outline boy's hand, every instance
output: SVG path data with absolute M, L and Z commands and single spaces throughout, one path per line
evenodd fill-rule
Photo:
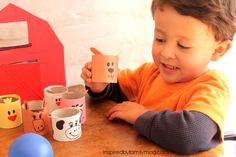
M 106 115 L 109 120 L 112 120 L 116 118 L 124 120 L 129 123 L 134 124 L 137 118 L 143 114 L 143 113 L 147 111 L 147 109 L 141 105 L 133 102 L 127 101 L 124 102 L 120 104 L 117 104 L 117 105 L 110 109 Z
M 92 77 L 91 66 L 92 68 L 91 62 L 87 62 L 83 68 L 82 69 L 81 77 L 84 81 L 85 85 L 89 87 L 92 92 L 97 93 L 101 92 L 105 89 L 108 84 L 106 83 L 98 83 L 92 82 Z

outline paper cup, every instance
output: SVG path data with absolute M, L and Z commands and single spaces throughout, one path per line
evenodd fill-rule
M 21 103 L 20 96 L 18 95 L 13 94 L 11 95 L 6 95 L 0 96 L 0 128 L 12 128 L 20 126 L 22 124 L 22 120 Z
M 44 94 L 45 102 L 46 102 L 49 114 L 54 110 L 60 108 L 61 106 L 61 101 L 62 95 L 66 93 L 68 90 L 67 88 L 62 85 L 52 85 L 54 86 L 49 86 L 44 89 Z
M 60 108 L 62 109 L 57 109 L 52 112 L 51 114 L 51 118 L 53 133 L 53 138 L 58 141 L 73 141 L 78 139 L 81 135 L 82 129 L 81 131 L 80 114 L 81 114 L 79 109 L 75 108 Z
M 80 122 L 80 123 L 84 123 L 86 120 L 86 106 L 85 97 L 85 93 L 78 93 L 70 92 L 72 93 L 67 93 L 63 95 L 61 103 L 62 105 L 62 107 L 75 107 L 79 109 L 81 113 Z
M 92 58 L 92 81 L 95 82 L 113 83 L 117 83 L 118 64 L 118 56 L 104 55 L 93 55 Z
M 46 110 L 45 103 L 41 100 L 34 100 L 26 102 L 22 105 L 22 110 L 24 126 L 24 132 L 32 132 L 40 135 L 44 135 L 48 133 L 50 129 L 50 124 L 47 108 Z

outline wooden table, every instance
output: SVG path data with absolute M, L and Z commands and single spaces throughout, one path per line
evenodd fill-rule
M 110 121 L 106 119 L 105 114 L 115 103 L 111 101 L 107 100 L 99 101 L 93 101 L 87 98 L 87 120 L 82 126 L 82 136 L 78 140 L 71 142 L 59 142 L 54 140 L 51 135 L 44 136 L 48 139 L 52 146 L 54 151 L 54 157 L 110 157 L 131 156 L 136 157 L 138 156 L 143 157 L 158 156 L 171 157 L 182 156 L 170 152 L 161 148 L 140 135 L 134 130 L 132 126 L 124 122 L 120 122 Z M 19 136 L 23 134 L 23 126 L 11 129 L 0 129 L 0 157 L 7 157 L 10 146 L 13 141 Z M 195 155 L 190 156 L 198 156 L 204 157 L 218 156 L 209 151 Z

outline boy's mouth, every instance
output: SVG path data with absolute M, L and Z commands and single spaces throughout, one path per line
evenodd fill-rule
M 166 64 L 162 63 L 163 67 L 168 69 L 171 70 L 175 70 L 180 69 L 178 67 Z

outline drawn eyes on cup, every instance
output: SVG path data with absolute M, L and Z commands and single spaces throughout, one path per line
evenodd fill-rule
M 57 98 L 59 99 L 55 99 L 56 102 L 61 102 L 61 98 Z
M 75 104 L 77 105 L 72 105 L 72 107 L 81 107 L 79 108 L 83 107 L 83 104 Z
M 110 66 L 114 66 L 114 62 L 107 62 L 107 66 L 110 67 Z
M 37 116 L 35 115 L 33 115 L 33 120 L 36 120 L 37 118 Z M 42 114 L 40 113 L 38 117 L 40 118 L 38 119 L 42 119 Z
M 69 124 L 70 128 L 74 127 L 73 126 L 73 123 L 71 121 Z
M 11 115 L 11 111 L 8 111 L 8 115 Z M 12 114 L 16 113 L 15 112 L 15 110 L 12 110 Z
M 76 119 L 75 124 L 73 127 L 73 122 L 69 122 L 69 127 L 71 128 L 77 126 L 78 126 L 78 119 L 77 121 Z

